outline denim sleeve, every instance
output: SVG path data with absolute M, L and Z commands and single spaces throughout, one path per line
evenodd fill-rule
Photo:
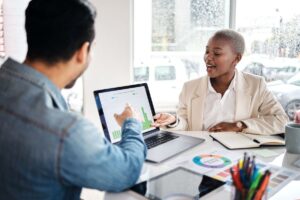
M 58 177 L 63 184 L 115 192 L 121 191 L 133 185 L 137 180 L 140 174 L 142 166 L 146 156 L 146 146 L 142 137 L 141 130 L 141 124 L 136 120 L 131 118 L 125 121 L 122 128 L 122 141 L 117 145 L 113 145 L 103 137 L 97 128 L 86 120 L 79 120 L 69 129 L 67 135 L 63 138 L 61 151 L 58 155 Z

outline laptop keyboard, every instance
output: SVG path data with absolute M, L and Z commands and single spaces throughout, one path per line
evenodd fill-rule
M 174 139 L 178 138 L 179 136 L 174 135 L 169 133 L 160 133 L 158 134 L 153 136 L 145 139 L 145 143 L 146 143 L 148 149 L 150 149 L 159 145 L 167 142 Z

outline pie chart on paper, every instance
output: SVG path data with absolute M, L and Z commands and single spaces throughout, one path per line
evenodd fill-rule
M 219 155 L 209 154 L 202 154 L 204 155 L 195 156 L 193 159 L 193 163 L 199 166 L 207 168 L 222 168 L 231 164 L 232 163 L 231 160 L 225 157 Z

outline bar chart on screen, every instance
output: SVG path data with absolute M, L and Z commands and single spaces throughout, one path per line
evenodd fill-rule
M 133 89 L 129 88 L 121 91 L 113 91 L 103 94 L 99 94 L 99 97 L 101 100 L 104 115 L 106 116 L 106 121 L 107 127 L 109 131 L 110 137 L 112 143 L 119 142 L 122 137 L 122 132 L 120 126 L 114 118 L 114 114 L 119 114 L 123 112 L 126 105 L 130 105 L 137 114 L 137 118 L 139 118 L 142 124 L 142 128 L 143 132 L 153 128 L 151 125 L 153 122 L 153 118 L 151 110 L 148 101 L 145 97 L 147 96 L 143 88 L 139 88 Z

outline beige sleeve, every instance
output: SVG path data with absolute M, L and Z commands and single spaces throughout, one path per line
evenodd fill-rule
M 265 81 L 261 79 L 258 90 L 259 94 L 256 99 L 253 100 L 259 102 L 258 113 L 258 117 L 242 120 L 247 126 L 247 128 L 243 130 L 243 132 L 256 134 L 269 135 L 276 134 L 284 132 L 285 125 L 288 121 L 288 118 L 279 102 L 275 98 L 272 93 L 268 90 Z

